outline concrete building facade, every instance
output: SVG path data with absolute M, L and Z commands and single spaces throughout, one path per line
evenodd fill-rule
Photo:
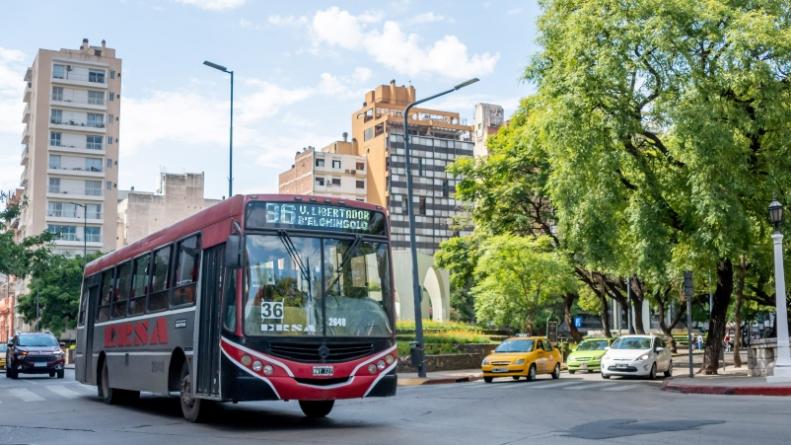
M 334 142 L 317 151 L 314 147 L 307 147 L 297 153 L 292 168 L 279 175 L 279 193 L 328 196 L 359 201 L 366 201 L 367 194 L 366 173 L 367 169 L 364 157 L 357 155 L 354 145 L 350 142 L 345 140 Z
M 26 124 L 22 139 L 21 164 L 25 167 L 20 179 L 25 201 L 17 232 L 21 238 L 38 234 L 46 230 L 56 234 L 53 251 L 67 255 L 81 255 L 85 244 L 88 251 L 108 251 L 115 248 L 115 239 L 122 62 L 116 55 L 115 49 L 107 47 L 103 40 L 101 46 L 91 46 L 86 38 L 79 49 L 39 50 L 33 64 L 25 73 L 24 110 L 22 121 Z
M 479 103 L 475 105 L 474 116 L 474 130 L 473 134 L 474 150 L 474 157 L 484 157 L 488 155 L 487 141 L 490 136 L 494 135 L 505 122 L 503 107 L 499 105 L 483 103 Z
M 220 199 L 204 199 L 204 172 L 179 174 L 165 173 L 160 174 L 160 187 L 157 192 L 121 191 L 117 205 L 117 212 L 116 247 L 120 248 L 136 241 L 167 226 L 175 223 L 205 208 L 220 202 Z

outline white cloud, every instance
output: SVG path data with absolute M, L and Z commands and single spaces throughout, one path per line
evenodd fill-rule
M 410 23 L 415 24 L 427 24 L 439 22 L 453 22 L 453 19 L 450 19 L 442 15 L 434 13 L 433 11 L 423 13 L 419 14 L 411 19 L 410 18 Z
M 372 70 L 366 67 L 356 67 L 352 74 L 352 79 L 356 82 L 363 83 L 368 81 L 372 76 Z
M 518 15 L 524 12 L 524 8 L 512 8 L 514 9 L 510 9 L 505 13 L 508 15 Z
M 400 25 L 394 21 L 387 21 L 380 27 L 370 26 L 377 23 L 378 16 L 368 13 L 357 16 L 334 6 L 326 10 L 316 12 L 311 23 L 310 30 L 315 46 L 325 45 L 338 47 L 349 50 L 364 50 L 379 63 L 398 72 L 410 75 L 435 74 L 458 79 L 492 73 L 499 58 L 499 53 L 491 54 L 487 52 L 479 54 L 469 55 L 467 47 L 455 35 L 447 35 L 428 46 L 422 46 L 419 35 L 413 33 L 407 34 L 403 32 Z
M 240 124 L 251 124 L 262 119 L 271 117 L 280 111 L 282 107 L 290 105 L 303 100 L 312 95 L 312 90 L 308 88 L 287 89 L 268 82 L 254 79 L 245 82 L 249 85 L 254 87 L 255 91 L 251 93 L 245 94 L 244 98 L 238 103 L 239 119 Z
M 245 4 L 246 0 L 175 0 L 179 3 L 194 6 L 204 10 L 217 11 L 234 9 L 240 7 Z
M 4 48 L 0 47 L 0 133 L 8 133 L 20 137 L 24 126 L 21 122 L 24 105 L 22 100 L 25 84 L 23 79 L 26 68 L 24 63 L 25 56 L 23 52 L 17 50 Z

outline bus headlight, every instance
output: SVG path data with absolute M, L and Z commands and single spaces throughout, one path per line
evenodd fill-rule
M 383 360 L 379 360 L 376 364 L 376 366 L 380 371 L 385 369 L 386 365 L 384 361 Z
M 256 372 L 260 372 L 262 370 L 263 366 L 261 362 L 259 361 L 255 361 L 252 365 L 252 369 Z
M 252 361 L 251 357 L 248 355 L 243 355 L 241 358 L 241 363 L 245 366 L 250 366 L 250 365 Z
M 371 363 L 372 364 L 369 364 L 367 368 L 369 373 L 371 374 L 375 374 L 377 371 L 377 367 L 375 364 Z
M 389 365 L 391 365 L 395 360 L 395 358 L 391 355 L 387 355 L 385 358 L 386 363 Z
M 273 367 L 270 365 L 264 365 L 263 367 L 263 371 L 264 375 L 268 376 L 272 375 L 273 371 Z

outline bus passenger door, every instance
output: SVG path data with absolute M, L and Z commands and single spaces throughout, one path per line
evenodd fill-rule
M 93 366 L 93 351 L 94 327 L 96 308 L 98 303 L 99 285 L 98 275 L 87 279 L 85 284 L 85 288 L 82 299 L 88 299 L 82 304 L 86 304 L 83 316 L 84 318 L 84 326 L 77 331 L 77 344 L 81 346 L 80 351 L 83 355 L 75 359 L 75 377 L 77 381 L 92 384 L 96 382 Z
M 197 353 L 196 361 L 193 365 L 193 369 L 197 369 L 196 394 L 207 398 L 220 398 L 220 351 L 219 346 L 221 325 L 220 319 L 222 292 L 224 245 L 220 245 L 204 250 L 201 274 L 201 287 L 199 307 L 199 323 L 196 324 L 198 343 L 195 348 Z

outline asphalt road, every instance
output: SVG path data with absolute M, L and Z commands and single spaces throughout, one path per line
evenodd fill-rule
M 303 417 L 296 402 L 266 402 L 225 404 L 215 411 L 209 424 L 191 424 L 182 420 L 176 400 L 147 394 L 132 406 L 108 406 L 95 399 L 95 388 L 76 383 L 70 370 L 63 381 L 28 375 L 14 382 L 0 373 L 0 444 L 146 444 L 383 444 L 577 444 L 584 443 L 663 444 L 775 444 L 788 443 L 789 420 L 791 416 L 791 398 L 686 395 L 664 392 L 659 389 L 661 382 L 615 379 L 604 381 L 595 375 L 564 375 L 557 381 L 543 379 L 533 382 L 502 380 L 489 385 L 481 382 L 399 388 L 399 395 L 393 398 L 339 401 L 328 419 L 312 420 Z

